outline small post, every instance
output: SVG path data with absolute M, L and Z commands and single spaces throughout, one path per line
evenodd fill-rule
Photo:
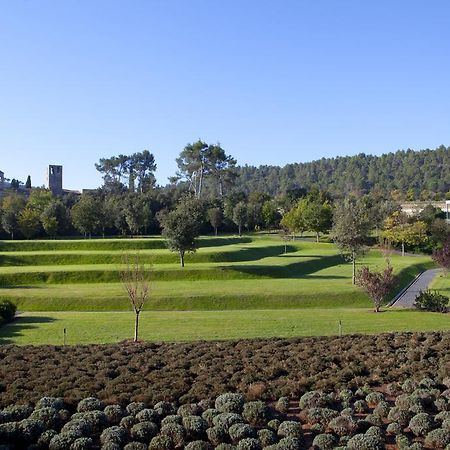
M 66 343 L 66 328 L 64 328 L 63 331 L 63 344 L 65 347 Z
M 339 320 L 339 337 L 342 337 L 342 322 L 343 321 Z

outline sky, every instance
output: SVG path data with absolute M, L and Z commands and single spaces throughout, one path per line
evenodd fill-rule
M 95 188 L 102 183 L 94 165 L 100 158 L 149 150 L 156 156 L 158 182 L 163 185 L 176 171 L 175 159 L 186 144 L 201 139 L 209 143 L 218 143 L 242 165 L 283 164 L 360 153 L 380 154 L 407 148 L 421 149 L 450 144 L 450 1 L 380 0 L 375 1 L 323 0 L 145 0 L 0 0 L 0 168 L 7 177 L 24 181 L 29 173 L 35 186 L 44 184 L 47 164 L 63 164 L 65 189 Z

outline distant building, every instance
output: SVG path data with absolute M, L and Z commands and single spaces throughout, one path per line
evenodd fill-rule
M 3 186 L 4 182 L 4 172 L 0 171 L 0 186 Z
M 406 202 L 401 204 L 401 208 L 404 213 L 411 216 L 420 213 L 427 205 L 431 205 L 441 210 L 446 213 L 446 219 L 450 222 L 450 200 L 444 200 L 442 201 L 418 201 Z
M 59 196 L 63 194 L 63 165 L 49 165 L 47 172 L 47 186 L 50 191 L 55 195 Z

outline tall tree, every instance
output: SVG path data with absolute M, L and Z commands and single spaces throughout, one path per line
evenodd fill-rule
M 264 222 L 265 227 L 270 230 L 275 228 L 279 226 L 281 217 L 276 204 L 272 199 L 268 201 L 264 202 L 262 209 L 262 214 Z
M 450 271 L 450 235 L 449 235 L 446 241 L 441 249 L 438 249 L 433 252 L 433 256 L 432 257 L 434 261 L 447 271 Z
M 353 198 L 348 198 L 339 204 L 335 205 L 333 220 L 332 237 L 333 240 L 341 252 L 352 264 L 352 283 L 356 284 L 356 263 L 357 257 L 362 251 L 367 242 L 370 229 L 370 223 L 368 219 L 367 213 L 364 203 Z
M 5 196 L 2 201 L 1 208 L 1 221 L 2 227 L 11 237 L 11 239 L 14 239 L 14 235 L 16 231 L 18 231 L 19 226 L 18 223 L 18 218 L 19 214 L 25 206 L 25 201 L 23 197 L 15 193 L 12 193 Z
M 223 214 L 221 208 L 217 207 L 215 207 L 207 210 L 207 217 L 211 225 L 214 229 L 214 233 L 216 237 L 218 234 L 218 229 L 221 225 L 223 220 Z
M 147 150 L 133 154 L 130 158 L 129 172 L 132 179 L 136 178 L 138 182 L 138 189 L 140 193 L 148 192 L 152 188 L 154 187 L 156 180 L 154 174 L 157 167 L 155 161 L 154 155 Z
M 30 239 L 38 234 L 41 229 L 40 215 L 38 211 L 28 206 L 20 212 L 18 216 L 18 225 L 21 232 L 27 239 Z
M 31 189 L 32 186 L 31 181 L 31 177 L 32 176 L 28 175 L 26 180 L 25 187 L 27 189 Z
M 208 171 L 214 180 L 220 199 L 223 199 L 225 192 L 225 186 L 228 186 L 232 184 L 236 177 L 235 169 L 237 161 L 231 156 L 226 154 L 223 148 L 218 144 L 214 145 L 209 145 L 207 152 Z
M 166 244 L 170 250 L 179 253 L 181 267 L 185 267 L 185 255 L 187 252 L 194 253 L 197 248 L 197 238 L 200 232 L 200 228 L 203 220 L 203 214 L 200 202 L 196 199 L 189 196 L 181 198 L 175 210 L 159 214 L 158 218 L 162 228 L 162 233 L 166 240 Z
M 90 236 L 99 229 L 101 222 L 101 208 L 99 202 L 92 196 L 87 194 L 83 194 L 80 199 L 73 207 L 71 211 L 72 222 L 76 229 L 85 235 L 89 235 Z
M 242 202 L 240 202 L 234 207 L 233 212 L 233 221 L 238 227 L 238 232 L 239 236 L 242 236 L 242 228 L 245 224 L 247 219 L 247 209 L 246 205 Z
M 319 237 L 320 233 L 325 233 L 329 231 L 332 225 L 332 209 L 330 203 L 327 201 L 322 202 L 320 199 L 315 199 L 307 202 L 306 206 L 303 212 L 303 219 L 307 228 L 311 231 L 316 232 L 316 241 L 319 242 Z

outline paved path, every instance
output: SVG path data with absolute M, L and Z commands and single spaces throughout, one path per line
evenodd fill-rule
M 405 292 L 396 300 L 392 306 L 396 307 L 413 308 L 416 297 L 418 296 L 420 291 L 425 291 L 433 280 L 440 271 L 442 269 L 431 269 L 423 272 Z

